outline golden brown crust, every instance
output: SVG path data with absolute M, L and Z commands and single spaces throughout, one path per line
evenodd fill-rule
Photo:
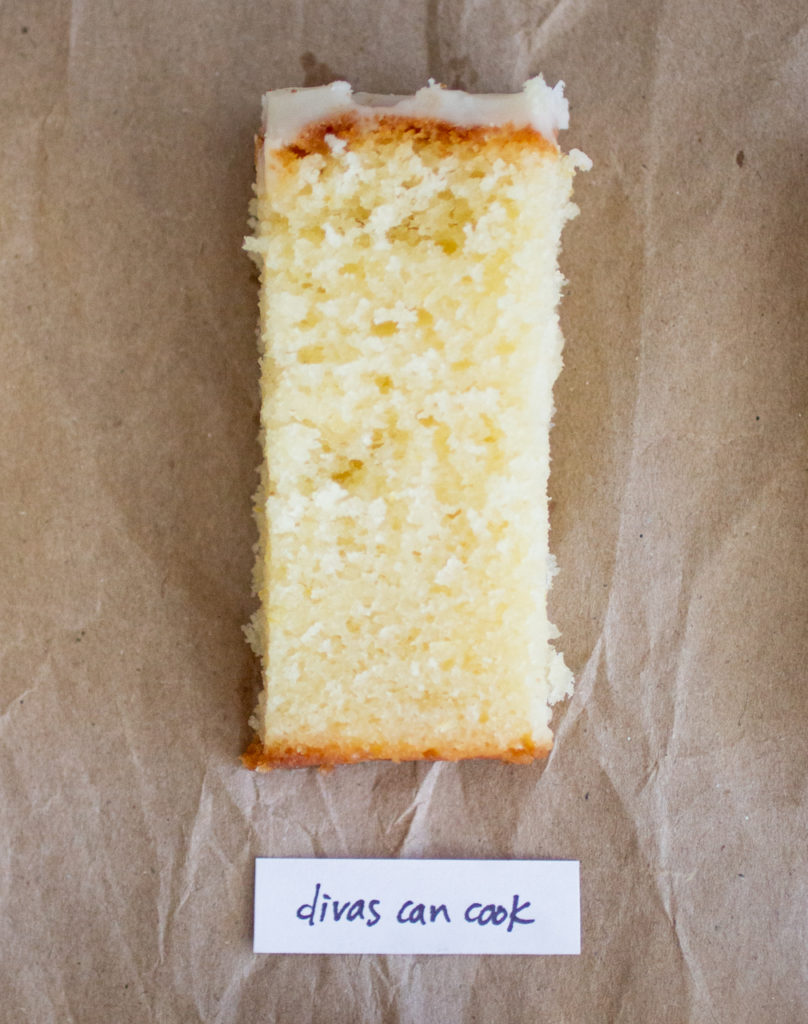
M 530 126 L 517 126 L 510 124 L 495 126 L 460 126 L 442 120 L 381 114 L 371 118 L 352 113 L 345 113 L 309 124 L 298 135 L 292 143 L 271 152 L 282 163 L 288 163 L 314 153 L 327 153 L 329 149 L 326 139 L 327 134 L 346 141 L 350 148 L 372 133 L 375 143 L 392 142 L 409 137 L 417 144 L 442 146 L 448 149 L 463 143 L 495 146 L 502 156 L 510 149 L 522 151 L 527 147 L 544 154 L 560 154 L 557 142 L 546 138 Z M 256 138 L 256 153 L 263 146 L 263 140 L 260 136 Z
M 358 748 L 336 743 L 319 747 L 301 745 L 293 747 L 267 747 L 256 737 L 242 756 L 242 763 L 249 769 L 264 772 L 279 768 L 317 767 L 327 770 L 338 765 L 358 763 L 365 761 L 457 761 L 471 759 L 497 760 L 509 763 L 528 763 L 548 756 L 552 746 L 551 739 L 542 745 L 527 740 L 522 744 L 504 750 L 488 745 L 464 747 L 449 745 L 424 749 L 410 744 L 380 744 L 365 748 Z

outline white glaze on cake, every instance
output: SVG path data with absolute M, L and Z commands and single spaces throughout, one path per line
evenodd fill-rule
M 557 132 L 568 127 L 568 104 L 563 94 L 564 82 L 559 82 L 551 89 L 540 75 L 527 81 L 521 92 L 512 94 L 473 94 L 445 88 L 433 82 L 411 96 L 402 97 L 353 92 L 350 83 L 338 81 L 322 87 L 282 89 L 266 93 L 263 98 L 263 132 L 266 147 L 274 149 L 290 145 L 305 127 L 339 115 L 351 113 L 364 118 L 373 118 L 381 115 L 436 120 L 463 127 L 481 126 L 494 127 L 507 125 L 533 128 L 548 140 L 555 141 Z

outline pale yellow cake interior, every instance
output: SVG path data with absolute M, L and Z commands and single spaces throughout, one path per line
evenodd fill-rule
M 265 459 L 256 511 L 261 538 L 255 584 L 261 603 L 249 635 L 263 662 L 265 687 L 253 722 L 261 742 L 253 766 L 392 758 L 489 756 L 521 761 L 550 750 L 549 705 L 570 692 L 571 676 L 549 641 L 556 635 L 545 610 L 552 565 L 548 550 L 547 486 L 553 384 L 561 367 L 562 342 L 556 312 L 562 281 L 556 262 L 562 224 L 575 211 L 569 201 L 575 162 L 538 138 L 533 142 L 496 134 L 398 130 L 388 124 L 326 135 L 323 146 L 261 153 L 251 252 L 262 267 L 262 441 Z

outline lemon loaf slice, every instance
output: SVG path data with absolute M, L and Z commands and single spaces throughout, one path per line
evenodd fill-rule
M 571 676 L 553 645 L 545 598 L 553 569 L 548 547 L 547 485 L 553 384 L 561 368 L 562 341 L 556 312 L 562 281 L 556 262 L 562 226 L 575 210 L 570 201 L 573 172 L 589 162 L 581 153 L 562 154 L 555 139 L 568 117 L 561 84 L 552 90 L 538 77 L 513 96 L 472 96 L 431 84 L 409 98 L 354 95 L 347 83 L 266 94 L 263 131 L 256 144 L 255 234 L 246 244 L 261 268 L 261 435 L 264 457 L 256 506 L 260 540 L 254 581 L 261 605 L 247 633 L 263 664 L 264 686 L 253 721 L 258 736 L 243 757 L 251 768 L 336 764 L 368 760 L 492 758 L 527 762 L 551 749 L 550 705 L 571 691 Z

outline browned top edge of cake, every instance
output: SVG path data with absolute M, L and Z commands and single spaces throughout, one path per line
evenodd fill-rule
M 528 740 L 523 745 L 502 749 L 493 745 L 476 745 L 468 747 L 446 744 L 425 749 L 409 744 L 381 744 L 373 748 L 362 748 L 349 744 L 341 745 L 337 743 L 322 746 L 280 747 L 266 747 L 257 736 L 241 757 L 242 763 L 249 769 L 263 772 L 278 768 L 319 767 L 326 770 L 335 766 L 370 761 L 455 761 L 475 759 L 497 760 L 510 763 L 528 763 L 548 756 L 552 747 L 552 739 L 542 743 L 534 743 Z
M 381 115 L 370 117 L 349 112 L 310 123 L 289 144 L 270 150 L 273 156 L 285 163 L 316 153 L 329 153 L 326 136 L 333 136 L 352 145 L 371 134 L 379 141 L 392 140 L 408 135 L 424 143 L 439 143 L 449 148 L 456 145 L 472 143 L 483 145 L 493 144 L 498 146 L 511 145 L 520 149 L 529 148 L 546 155 L 557 155 L 561 152 L 556 141 L 548 139 L 533 127 L 509 123 L 494 126 L 482 125 L 463 126 L 443 120 L 399 115 Z M 264 139 L 260 134 L 255 138 L 256 156 L 263 149 Z

